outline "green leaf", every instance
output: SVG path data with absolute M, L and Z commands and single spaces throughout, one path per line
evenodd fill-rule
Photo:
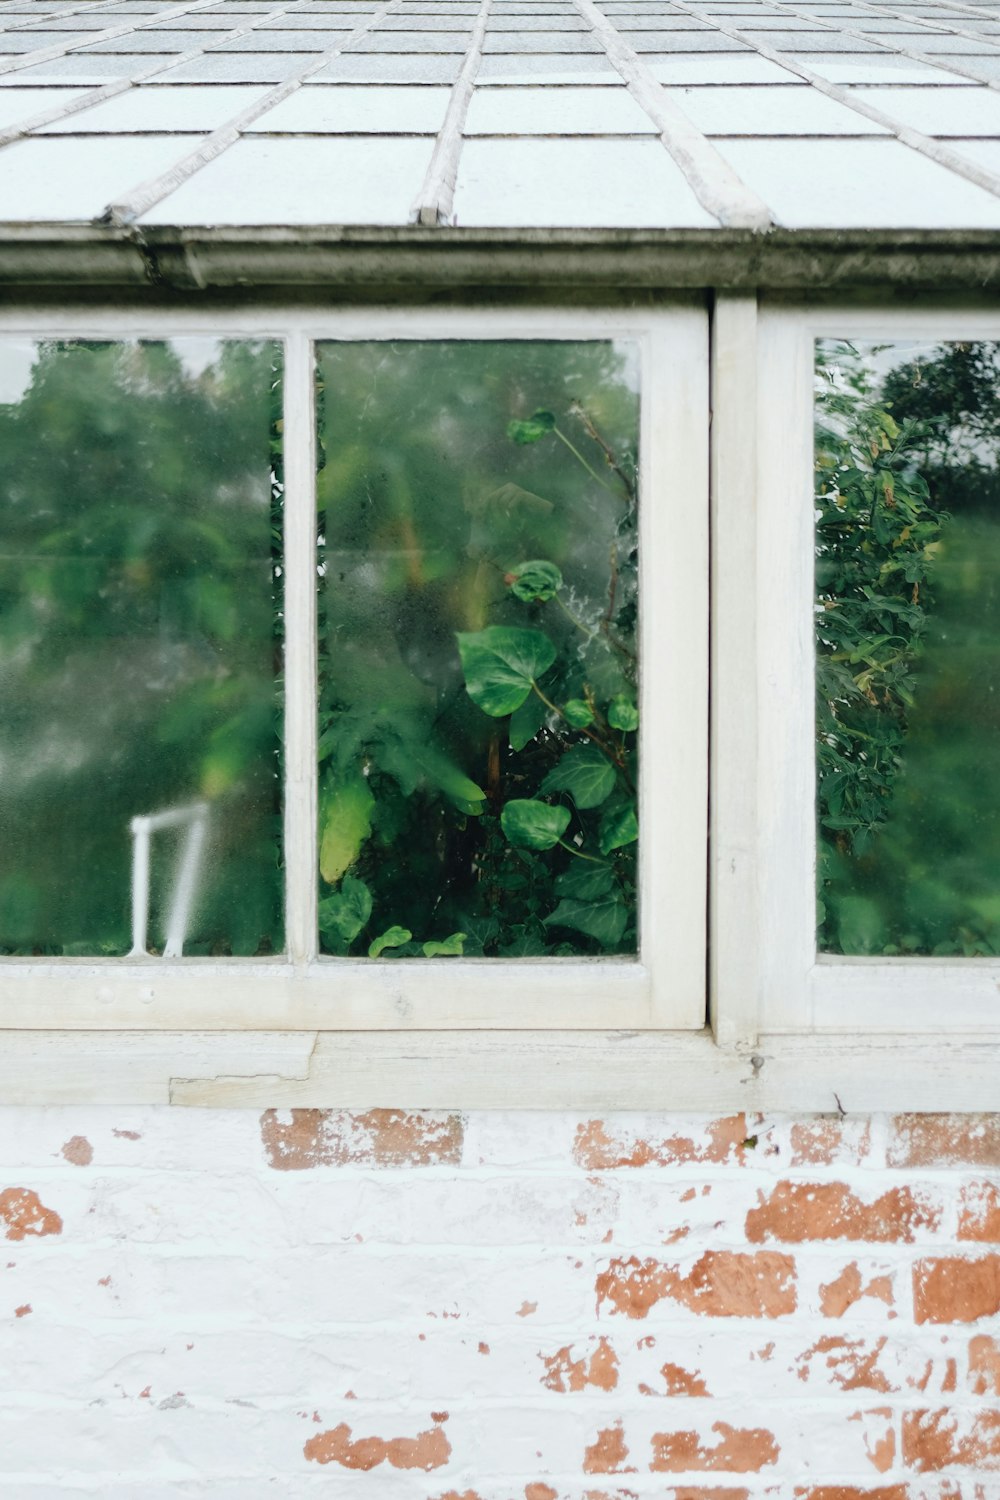
M 594 715 L 591 705 L 582 699 L 571 699 L 563 707 L 563 714 L 570 725 L 576 728 L 588 727 L 593 721 Z
M 321 793 L 319 813 L 320 845 L 320 872 L 327 882 L 334 885 L 353 864 L 370 832 L 375 801 L 365 778 L 357 773 L 345 779 L 328 778 Z
M 345 876 L 341 889 L 319 902 L 319 927 L 322 932 L 349 945 L 357 936 L 370 918 L 372 907 L 372 895 L 365 883 L 351 876 Z
M 463 932 L 455 932 L 445 939 L 440 941 L 429 940 L 423 944 L 424 955 L 429 958 L 441 956 L 461 956 L 464 951 L 464 942 L 467 935 Z
M 511 715 L 508 731 L 511 748 L 518 752 L 532 740 L 545 722 L 547 711 L 546 706 L 538 695 L 530 693 L 521 706 Z
M 568 869 L 559 876 L 554 883 L 556 892 L 562 897 L 588 901 L 606 895 L 614 884 L 614 874 L 611 866 L 574 860 Z
M 572 928 L 591 936 L 606 947 L 615 947 L 620 940 L 626 926 L 628 914 L 625 902 L 617 891 L 591 901 L 563 899 L 553 913 L 544 919 L 544 925 L 559 925 Z
M 428 781 L 439 789 L 463 812 L 473 815 L 482 814 L 486 804 L 486 792 L 463 773 L 447 756 L 430 745 L 426 744 L 410 746 L 411 754 L 416 764 L 426 775 Z
M 412 937 L 410 930 L 395 924 L 380 935 L 370 944 L 368 952 L 369 957 L 376 958 L 387 948 L 398 947 L 410 941 Z
M 510 587 L 515 596 L 522 601 L 529 602 L 535 600 L 546 601 L 552 598 L 562 586 L 563 580 L 561 572 L 555 564 L 544 560 L 535 560 L 522 563 L 510 575 Z
M 556 424 L 554 414 L 550 411 L 541 409 L 534 412 L 529 420 L 513 420 L 508 424 L 507 435 L 512 441 L 521 445 L 533 444 L 552 431 Z
M 628 845 L 636 840 L 639 832 L 635 803 L 632 799 L 611 804 L 602 815 L 599 830 L 599 844 L 602 854 L 606 855 L 614 850 Z
M 540 850 L 552 849 L 558 842 L 571 820 L 568 808 L 551 805 L 534 799 L 515 799 L 506 803 L 501 814 L 501 827 L 509 842 L 514 846 Z
M 544 779 L 540 789 L 543 793 L 567 791 L 579 809 L 595 808 L 608 797 L 615 785 L 615 769 L 599 749 L 592 745 L 577 745 L 570 749 Z
M 472 700 L 490 716 L 499 717 L 511 714 L 522 704 L 531 691 L 533 682 L 551 667 L 556 657 L 556 648 L 544 633 L 534 630 L 492 625 L 477 633 L 458 633 L 457 637 L 467 691 Z
M 633 731 L 637 728 L 639 720 L 638 711 L 635 704 L 625 694 L 619 694 L 611 702 L 608 709 L 607 717 L 609 725 L 623 731 Z

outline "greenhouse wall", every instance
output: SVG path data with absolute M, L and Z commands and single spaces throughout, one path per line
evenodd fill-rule
M 8 1109 L 0 1115 L 5 1395 L 0 1420 L 0 1491 L 9 1495 L 240 1499 L 322 1495 L 400 1500 L 711 1500 L 996 1500 L 1000 1493 L 1000 1116 L 697 1116 L 509 1112 L 433 1113 L 60 1107 Z

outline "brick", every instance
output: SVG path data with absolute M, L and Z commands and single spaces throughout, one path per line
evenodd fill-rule
M 1000 1114 L 951 1115 L 947 1114 L 905 1114 L 896 1117 L 891 1124 L 887 1159 L 890 1166 L 972 1166 L 985 1167 L 1000 1166 Z
M 268 1165 L 280 1170 L 303 1170 L 318 1167 L 357 1165 L 369 1167 L 412 1167 L 447 1164 L 456 1165 L 461 1162 L 463 1127 L 459 1115 L 419 1114 L 390 1109 L 375 1109 L 362 1113 L 315 1109 L 291 1109 L 286 1120 L 278 1110 L 268 1110 L 261 1116 L 260 1129 Z
M 599 1170 L 651 1166 L 671 1166 L 692 1163 L 717 1164 L 742 1161 L 745 1155 L 743 1146 L 748 1134 L 745 1114 L 738 1114 L 709 1122 L 686 1133 L 664 1133 L 634 1125 L 609 1123 L 602 1120 L 591 1120 L 578 1126 L 573 1151 L 575 1163 L 587 1170 Z
M 1000 1244 L 1000 1185 L 995 1181 L 986 1180 L 967 1184 L 962 1188 L 958 1202 L 958 1240 L 963 1241 Z
M 891 1485 L 872 1489 L 837 1485 L 821 1485 L 817 1486 L 796 1488 L 794 1492 L 794 1500 L 909 1500 L 906 1485 Z
M 606 1391 L 614 1390 L 618 1383 L 618 1357 L 606 1339 L 601 1337 L 589 1354 L 573 1360 L 569 1344 L 550 1356 L 539 1355 L 546 1370 L 541 1383 L 549 1389 L 561 1392 L 575 1392 L 590 1387 Z
M 702 1315 L 717 1317 L 751 1317 L 772 1318 L 791 1314 L 796 1308 L 795 1265 L 791 1257 L 773 1252 L 746 1254 L 723 1251 L 706 1251 L 685 1275 L 674 1265 L 634 1256 L 611 1261 L 607 1270 L 598 1275 L 596 1283 L 598 1311 L 606 1301 L 612 1310 L 634 1319 L 645 1318 L 652 1307 L 667 1298 Z
M 968 1387 L 974 1394 L 1000 1396 L 1000 1346 L 994 1337 L 983 1334 L 970 1339 L 968 1347 Z
M 404 1437 L 385 1440 L 379 1437 L 352 1438 L 351 1428 L 346 1424 L 316 1434 L 306 1441 L 303 1452 L 306 1459 L 323 1465 L 333 1463 L 348 1469 L 368 1471 L 384 1463 L 398 1469 L 417 1469 L 429 1471 L 445 1466 L 451 1455 L 451 1446 L 441 1424 L 443 1417 L 436 1420 L 432 1427 L 412 1438 Z
M 801 1354 L 796 1362 L 799 1378 L 805 1382 L 812 1377 L 814 1363 L 825 1364 L 829 1383 L 845 1391 L 864 1390 L 886 1393 L 894 1392 L 898 1387 L 880 1365 L 879 1361 L 889 1340 L 884 1335 L 872 1343 L 862 1338 L 850 1339 L 842 1336 L 824 1335 Z
M 629 1450 L 626 1444 L 620 1420 L 610 1427 L 600 1430 L 592 1443 L 585 1448 L 583 1460 L 583 1472 L 587 1474 L 636 1473 L 635 1467 L 627 1464 Z
M 895 1464 L 897 1449 L 897 1436 L 894 1413 L 892 1407 L 879 1407 L 852 1413 L 848 1420 L 860 1424 L 863 1444 L 869 1464 L 879 1473 L 887 1473 Z
M 717 1435 L 716 1440 L 702 1443 L 698 1431 L 661 1432 L 653 1434 L 650 1470 L 659 1473 L 677 1473 L 715 1470 L 741 1473 L 754 1473 L 777 1463 L 780 1451 L 773 1434 L 765 1428 L 738 1428 L 721 1421 L 712 1424 L 712 1433 Z
M 831 1281 L 820 1285 L 819 1290 L 821 1311 L 826 1317 L 841 1318 L 848 1310 L 864 1298 L 876 1299 L 891 1308 L 895 1301 L 894 1278 L 890 1275 L 863 1276 L 857 1262 L 851 1262 Z
M 768 1195 L 760 1194 L 758 1206 L 748 1212 L 745 1225 L 746 1237 L 752 1243 L 774 1240 L 789 1243 L 824 1240 L 846 1240 L 879 1243 L 913 1243 L 918 1230 L 935 1230 L 940 1226 L 942 1214 L 940 1205 L 908 1187 L 892 1187 L 870 1203 L 865 1203 L 843 1182 L 827 1183 L 782 1181 Z
M 972 1322 L 981 1317 L 995 1315 L 1000 1309 L 1000 1256 L 992 1255 L 972 1258 L 944 1257 L 918 1261 L 913 1269 L 913 1286 L 915 1317 L 917 1323 L 939 1323 Z
M 63 1221 L 59 1214 L 42 1203 L 36 1190 L 19 1187 L 11 1187 L 0 1192 L 0 1219 L 6 1227 L 4 1232 L 6 1240 L 19 1241 L 29 1237 L 44 1237 L 61 1234 L 63 1227 Z
M 1000 1471 L 1000 1410 L 958 1411 L 946 1408 L 905 1412 L 903 1416 L 903 1459 L 907 1467 L 923 1472 L 959 1467 L 991 1472 Z
M 789 1132 L 790 1164 L 794 1167 L 818 1165 L 860 1165 L 868 1160 L 871 1152 L 871 1125 L 867 1119 L 842 1120 L 838 1117 L 823 1117 L 812 1120 L 792 1122 Z

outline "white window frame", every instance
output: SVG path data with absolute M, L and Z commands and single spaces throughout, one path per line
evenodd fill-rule
M 708 584 L 708 322 L 704 306 L 693 298 L 638 310 L 316 308 L 179 311 L 20 309 L 0 315 L 0 335 L 30 338 L 151 339 L 186 336 L 253 337 L 283 340 L 285 353 L 285 838 L 287 956 L 264 960 L 0 959 L 0 1030 L 291 1034 L 524 1030 L 533 1032 L 694 1031 L 705 1026 Z M 313 344 L 327 340 L 605 340 L 632 339 L 640 352 L 640 953 L 637 959 L 520 961 L 446 959 L 381 962 L 321 957 L 317 950 L 315 467 Z
M 859 1048 L 875 1038 L 894 1047 L 897 1068 L 905 1075 L 908 1058 L 928 1042 L 994 1044 L 993 1067 L 1000 1059 L 1000 960 L 992 958 L 848 957 L 816 953 L 816 923 L 814 552 L 814 351 L 817 338 L 870 341 L 1000 339 L 1000 311 L 938 308 L 898 309 L 873 306 L 764 307 L 757 328 L 757 430 L 756 641 L 751 710 L 756 775 L 737 783 L 737 820 L 755 849 L 753 905 L 757 936 L 750 984 L 758 1009 L 744 1031 L 855 1040 Z M 723 895 L 718 917 L 724 921 L 729 900 Z M 738 983 L 730 972 L 723 983 L 731 992 Z

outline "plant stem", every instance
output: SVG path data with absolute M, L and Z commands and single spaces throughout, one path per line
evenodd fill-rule
M 585 860 L 603 865 L 605 861 L 601 860 L 594 856 L 588 855 L 570 845 L 561 839 L 557 839 L 557 843 L 569 852 L 577 857 Z
M 556 426 L 553 431 L 596 482 L 615 498 L 621 500 L 622 496 L 615 491 L 589 463 L 586 459 L 560 429 Z
M 597 635 L 597 631 L 592 631 L 568 608 L 557 591 L 553 596 L 559 606 L 567 617 L 573 624 L 577 628 L 587 637 L 588 642 L 593 640 Z
M 537 683 L 532 678 L 532 688 L 546 706 L 573 729 L 588 738 L 599 748 L 623 779 L 629 791 L 635 793 L 635 786 L 625 767 L 621 758 L 601 737 L 588 728 L 572 725 L 563 711 L 542 692 Z

